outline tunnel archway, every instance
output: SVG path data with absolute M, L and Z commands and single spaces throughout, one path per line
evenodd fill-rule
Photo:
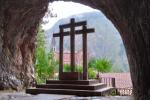
M 54 14 L 58 15 L 55 17 L 50 18 L 49 22 L 50 24 L 47 23 L 46 27 L 45 25 L 46 35 L 46 45 L 48 45 L 47 49 L 51 48 L 50 43 L 52 43 L 51 38 L 52 38 L 52 34 L 55 33 L 59 32 L 59 25 L 65 24 L 68 23 L 70 18 L 75 18 L 76 20 L 76 22 L 80 20 L 81 21 L 86 20 L 88 25 L 88 27 L 92 27 L 95 28 L 95 33 L 93 34 L 88 34 L 88 49 L 89 53 L 88 57 L 91 61 L 92 58 L 94 59 L 105 58 L 110 61 L 112 62 L 112 67 L 111 71 L 107 72 L 107 75 L 105 74 L 99 76 L 104 77 L 115 77 L 116 79 L 116 88 L 132 88 L 132 84 L 130 78 L 130 73 L 124 68 L 128 68 L 128 65 L 126 66 L 123 65 L 123 63 L 129 62 L 121 59 L 120 54 L 125 54 L 124 58 L 126 59 L 126 55 L 123 47 L 123 50 L 124 53 L 119 53 L 120 49 L 120 42 L 122 46 L 124 45 L 123 44 L 119 33 L 109 20 L 98 10 L 93 9 L 90 7 L 78 3 L 70 2 L 64 2 L 62 1 L 58 2 L 58 1 L 51 4 L 50 3 L 50 8 L 53 9 Z M 70 47 L 69 46 L 67 46 L 71 44 L 67 41 L 71 40 L 65 36 L 66 41 L 64 43 L 64 53 L 65 57 L 64 58 L 65 67 L 70 64 L 69 59 L 70 61 L 70 57 L 66 56 L 70 54 L 69 49 L 70 51 Z M 55 38 L 55 44 L 56 44 L 54 53 L 57 58 L 55 59 L 59 60 L 59 38 Z M 83 35 L 76 35 L 77 42 L 76 40 L 75 44 L 77 45 L 75 47 L 77 50 L 78 48 L 77 53 L 79 49 L 82 50 L 81 41 L 81 36 Z M 128 80 L 125 80 L 125 78 L 118 78 L 125 73 Z M 82 55 L 79 56 L 80 57 L 81 56 L 80 61 L 75 61 L 82 66 Z M 86 12 L 82 12 L 82 9 L 88 8 L 89 9 L 84 11 Z M 98 73 L 95 67 L 94 68 L 92 67 L 94 69 L 95 73 Z M 120 84 L 127 84 L 125 85 L 118 85 Z M 58 74 L 58 71 L 54 71 Z M 73 13 L 76 12 L 77 12 L 77 14 Z M 78 6 L 78 7 L 75 6 L 79 5 Z M 119 37 L 119 42 L 118 40 Z M 91 56 L 93 57 L 90 57 L 89 56 Z
M 49 0 L 32 0 L 34 1 L 28 0 L 24 1 L 24 0 L 19 1 L 19 0 L 12 1 L 6 0 L 0 0 L 0 15 L 1 13 L 0 22 L 0 60 L 0 74 L 2 74 L 0 78 L 1 86 L 9 86 L 14 87 L 21 84 L 25 82 L 25 86 L 29 84 L 34 80 L 30 80 L 30 83 L 25 81 L 32 77 L 33 71 L 31 67 L 33 63 L 29 61 L 33 58 L 32 54 L 33 54 L 32 50 L 34 50 L 34 44 L 33 40 L 35 39 L 36 35 L 36 31 L 39 20 L 43 17 L 48 5 Z M 133 85 L 134 90 L 135 100 L 150 100 L 150 80 L 149 76 L 150 68 L 149 69 L 150 63 L 150 33 L 149 35 L 150 29 L 150 20 L 149 16 L 150 6 L 149 8 L 150 3 L 149 1 L 141 0 L 126 0 L 122 1 L 118 0 L 72 0 L 72 1 L 81 3 L 99 9 L 109 18 L 119 31 L 121 34 L 126 50 L 130 66 L 131 74 Z M 15 59 L 20 55 L 21 62 L 19 62 Z M 17 80 L 23 76 L 24 80 L 21 81 Z M 21 72 L 19 68 L 24 68 Z M 27 49 L 31 52 L 26 52 Z M 15 80 L 17 83 L 14 85 Z M 24 70 L 28 70 L 25 73 Z M 7 84 L 12 82 L 13 84 Z M 19 54 L 15 52 L 20 52 Z
M 94 9 L 88 6 L 83 5 L 78 3 L 70 2 L 57 1 L 57 2 L 50 3 L 49 8 L 49 9 L 53 9 L 54 14 L 58 16 L 56 17 L 51 17 L 51 16 L 47 18 L 47 16 L 44 17 L 45 20 L 49 20 L 46 24 L 42 24 L 44 31 L 45 29 L 46 39 L 46 48 L 48 49 L 52 47 L 49 43 L 53 42 L 51 41 L 52 37 L 52 34 L 56 32 L 59 32 L 59 25 L 63 24 L 68 23 L 70 18 L 75 18 L 77 22 L 78 21 L 86 20 L 87 22 L 87 26 L 89 27 L 93 27 L 96 29 L 95 30 L 94 34 L 89 34 L 88 39 L 88 48 L 90 55 L 90 56 L 99 58 L 105 58 L 105 57 L 113 62 L 114 66 L 117 67 L 116 71 L 114 69 L 113 72 L 118 72 L 117 71 L 117 70 L 121 72 L 127 72 L 129 71 L 128 66 L 128 61 L 126 60 L 124 60 L 125 64 L 120 64 L 118 65 L 117 62 L 124 62 L 119 60 L 119 61 L 114 60 L 112 59 L 116 58 L 116 60 L 121 51 L 123 55 L 122 56 L 124 57 L 119 57 L 118 59 L 123 59 L 121 58 L 127 59 L 126 56 L 125 50 L 124 49 L 124 45 L 118 31 L 110 21 L 105 16 L 100 10 Z M 81 44 L 79 44 L 81 41 L 81 37 L 82 36 L 78 35 L 76 37 L 76 50 L 78 50 L 82 48 Z M 65 48 L 67 52 L 70 48 L 69 45 L 71 44 L 67 43 L 69 40 L 69 38 L 66 38 L 64 50 Z M 55 52 L 58 52 L 59 47 L 59 43 L 58 38 L 55 38 L 55 46 L 56 44 L 55 50 L 58 50 Z M 120 70 L 122 69 L 118 66 L 121 66 L 125 67 L 126 70 Z M 113 49 L 114 51 L 114 52 L 112 51 Z M 116 63 L 116 64 L 114 63 L 115 61 Z

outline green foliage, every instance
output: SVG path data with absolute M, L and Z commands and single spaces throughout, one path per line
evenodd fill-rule
M 99 72 L 110 72 L 112 67 L 112 63 L 108 60 L 105 58 L 100 58 L 98 59 L 91 59 L 88 64 L 89 68 L 93 68 Z
M 112 96 L 117 96 L 117 94 L 116 89 L 113 89 L 110 94 Z
M 75 67 L 75 71 L 78 72 L 82 73 L 83 71 L 83 66 L 79 65 L 76 65 Z
M 88 71 L 88 75 L 90 79 L 95 79 L 96 78 L 96 74 L 94 68 L 89 68 Z M 71 66 L 68 64 L 64 64 L 64 72 L 70 72 L 71 70 Z M 76 65 L 75 67 L 75 71 L 78 72 L 83 73 L 83 67 L 79 65 Z
M 97 59 L 96 62 L 95 67 L 96 65 L 96 70 L 99 72 L 110 72 L 112 67 L 112 66 L 111 62 L 104 58 L 100 59 Z
M 95 68 L 96 67 L 95 63 L 96 65 L 96 58 L 92 58 L 92 60 L 91 58 L 88 64 L 88 68 Z
M 67 72 L 71 72 L 71 66 L 68 64 L 64 64 L 64 70 L 62 71 Z M 82 74 L 83 70 L 83 67 L 79 65 L 76 65 L 75 68 L 76 73 L 77 72 L 81 72 Z
M 88 71 L 88 77 L 91 79 L 95 79 L 96 77 L 96 73 L 94 68 L 89 68 Z
M 71 70 L 71 66 L 68 64 L 64 64 L 64 66 L 63 71 L 66 72 L 70 72 Z
M 35 53 L 35 67 L 36 75 L 37 83 L 43 83 L 45 80 L 50 78 L 53 77 L 54 72 L 56 67 L 58 63 L 58 61 L 57 63 L 54 59 L 54 55 L 53 51 L 51 51 L 48 53 L 46 53 L 46 51 L 44 39 L 44 31 L 40 28 L 39 28 L 37 36 L 37 47 Z
M 100 58 L 98 59 L 91 59 L 88 64 L 88 77 L 91 79 L 95 79 L 96 77 L 96 72 L 110 72 L 112 67 L 112 63 L 108 60 L 104 58 Z M 64 64 L 64 72 L 70 72 L 71 70 L 71 68 L 69 64 Z M 75 66 L 75 71 L 77 72 L 81 72 L 82 74 L 83 70 L 83 67 L 78 65 Z

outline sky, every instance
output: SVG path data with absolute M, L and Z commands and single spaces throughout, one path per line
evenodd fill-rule
M 44 21 L 48 21 L 48 23 L 43 25 L 42 25 L 44 30 L 46 30 L 53 26 L 58 20 L 62 18 L 66 18 L 72 15 L 79 14 L 87 12 L 91 12 L 96 11 L 98 10 L 92 8 L 78 3 L 70 2 L 59 1 L 55 1 L 55 2 L 49 4 L 49 9 L 52 9 L 52 13 L 57 14 L 57 17 L 52 17 L 54 18 L 47 17 L 49 18 L 45 17 L 43 19 Z

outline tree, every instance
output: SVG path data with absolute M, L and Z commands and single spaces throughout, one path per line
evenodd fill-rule
M 55 62 L 54 55 L 54 54 L 52 50 L 50 52 L 46 53 L 45 40 L 45 34 L 44 32 L 40 27 L 37 35 L 37 46 L 35 54 L 36 57 L 34 58 L 36 59 L 35 64 L 36 78 L 38 83 L 42 83 L 45 82 L 46 79 L 53 78 L 53 76 L 57 67 L 57 63 L 58 64 L 56 60 Z

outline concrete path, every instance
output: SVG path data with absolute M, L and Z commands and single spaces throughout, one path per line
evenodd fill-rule
M 18 93 L 4 93 L 0 92 L 0 100 L 134 100 L 130 97 L 126 96 L 122 97 L 124 96 L 117 96 L 113 97 L 115 96 L 101 97 L 78 97 L 67 95 L 61 95 L 47 94 L 31 95 L 23 93 L 24 92 Z

